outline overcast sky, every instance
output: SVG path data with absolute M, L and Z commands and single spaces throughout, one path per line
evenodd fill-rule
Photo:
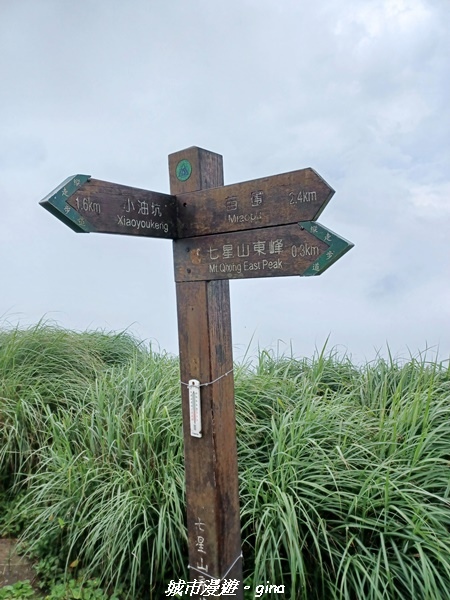
M 450 13 L 448 0 L 321 0 L 315 3 L 296 0 L 129 0 L 0 0 L 0 196 L 2 223 L 0 238 L 1 279 L 0 316 L 4 323 L 34 324 L 43 316 L 71 329 L 129 330 L 169 352 L 178 352 L 175 291 L 170 240 L 95 234 L 76 234 L 37 203 L 68 176 L 82 172 L 98 179 L 169 193 L 168 154 L 195 145 L 224 155 L 225 183 L 233 183 L 312 166 L 337 191 L 318 221 L 356 246 L 321 276 L 230 281 L 235 357 L 240 358 L 249 344 L 309 356 L 326 342 L 358 360 L 373 360 L 378 350 L 401 358 L 431 348 L 443 361 L 450 356 L 450 271 L 449 267 L 450 211 Z

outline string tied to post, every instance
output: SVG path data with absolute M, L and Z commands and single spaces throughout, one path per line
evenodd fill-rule
M 201 383 L 200 382 L 199 387 L 205 387 L 213 384 L 234 372 L 234 367 L 222 375 L 221 375 L 215 379 L 209 382 Z M 190 384 L 182 381 L 180 379 L 180 384 L 189 387 Z

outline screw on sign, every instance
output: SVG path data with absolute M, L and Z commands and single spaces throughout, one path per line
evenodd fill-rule
M 240 183 L 224 186 L 222 157 L 218 154 L 194 147 L 169 155 L 170 195 L 92 179 L 86 175 L 76 175 L 68 178 L 41 201 L 41 205 L 76 232 L 95 232 L 172 239 L 177 302 L 185 464 L 189 565 L 191 580 L 202 582 L 236 582 L 233 597 L 243 599 L 241 538 L 240 529 L 229 280 L 238 278 L 320 275 L 354 246 L 316 221 L 335 191 L 311 168 Z M 190 597 L 203 598 L 199 591 Z

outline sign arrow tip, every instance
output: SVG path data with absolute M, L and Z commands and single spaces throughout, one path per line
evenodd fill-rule
M 65 224 L 77 233 L 87 233 L 95 230 L 91 224 L 71 206 L 66 201 L 78 191 L 81 186 L 88 182 L 91 176 L 80 174 L 69 177 L 65 180 L 39 203 L 44 208 L 59 219 Z
M 324 242 L 328 245 L 328 249 L 323 252 L 318 258 L 302 275 L 305 276 L 313 276 L 321 274 L 350 250 L 354 247 L 353 243 L 339 236 L 327 228 L 315 221 L 300 222 L 299 226 L 313 235 L 318 239 Z

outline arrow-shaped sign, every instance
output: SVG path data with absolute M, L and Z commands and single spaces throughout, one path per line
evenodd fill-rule
M 184 239 L 174 242 L 175 281 L 204 281 L 222 279 L 235 279 L 297 275 L 305 276 L 321 274 L 332 264 L 352 248 L 352 244 L 316 222 L 309 221 L 290 225 Z
M 250 181 L 215 188 L 177 195 L 178 211 L 178 237 L 182 238 L 276 226 L 316 220 L 334 194 L 334 190 L 311 168 L 304 169 Z
M 174 196 L 94 179 L 87 175 L 75 175 L 68 178 L 42 201 L 41 205 L 71 228 L 77 232 L 96 232 L 176 239 L 236 231 L 250 230 L 315 220 L 334 194 L 334 190 L 311 168 L 211 189 L 181 194 Z
M 76 232 L 95 232 L 145 236 L 172 239 L 177 238 L 176 200 L 173 196 L 93 179 L 86 175 L 75 175 L 67 179 L 44 199 L 39 203 Z

